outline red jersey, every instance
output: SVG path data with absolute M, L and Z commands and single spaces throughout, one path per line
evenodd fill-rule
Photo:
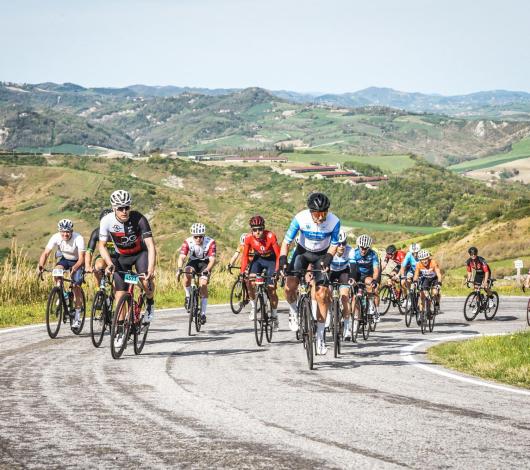
M 399 267 L 403 262 L 406 256 L 405 252 L 401 250 L 397 250 L 393 255 L 394 256 L 390 256 L 386 255 L 384 260 L 388 262 L 391 258 L 394 262 L 396 262 Z
M 278 270 L 280 252 L 280 248 L 278 244 L 276 235 L 272 232 L 265 229 L 260 239 L 251 234 L 248 234 L 245 239 L 241 262 L 241 272 L 245 271 L 248 265 L 249 258 L 249 254 L 253 249 L 254 253 L 254 259 L 260 257 L 264 258 L 275 257 L 276 261 L 276 270 Z

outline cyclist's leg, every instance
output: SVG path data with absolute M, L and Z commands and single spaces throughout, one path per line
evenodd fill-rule
M 251 262 L 249 269 L 249 277 L 247 285 L 248 289 L 249 298 L 251 305 L 251 310 L 249 314 L 249 319 L 253 320 L 255 315 L 256 307 L 256 291 L 255 282 L 256 274 L 260 272 L 261 266 L 260 262 L 258 257 L 254 257 L 254 258 Z
M 350 288 L 348 284 L 348 277 L 349 271 L 340 273 L 339 280 L 341 282 L 341 286 L 339 290 L 339 293 L 342 306 L 342 315 L 344 322 L 344 338 L 351 338 L 351 328 L 350 295 Z
M 199 281 L 199 293 L 201 300 L 201 317 L 204 319 L 206 316 L 207 305 L 208 299 L 208 292 L 209 274 L 208 276 L 201 274 Z M 208 266 L 208 262 L 204 261 L 198 264 L 198 272 L 202 273 Z
M 106 263 L 102 257 L 98 255 L 95 259 L 94 261 L 93 268 L 93 274 L 96 280 L 98 287 L 100 283 L 103 275 L 102 273 L 106 268 L 107 267 Z
M 115 263 L 116 271 L 113 276 L 114 283 L 115 287 L 115 296 L 116 306 L 118 304 L 125 293 L 127 289 L 124 280 L 124 275 L 118 271 L 127 271 L 131 270 L 132 266 L 132 261 L 130 256 L 118 256 Z M 118 324 L 123 324 L 124 317 L 126 312 L 123 310 L 119 312 Z

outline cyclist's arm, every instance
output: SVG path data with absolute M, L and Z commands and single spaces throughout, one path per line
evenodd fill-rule
M 237 251 L 235 251 L 232 257 L 229 262 L 230 265 L 232 265 L 236 262 L 238 258 L 240 253 L 238 249 Z
M 99 234 L 99 228 L 98 228 L 92 231 L 92 233 L 88 243 L 85 255 L 85 269 L 86 271 L 90 271 L 92 262 L 92 258 L 94 250 L 95 250 L 98 242 Z
M 177 268 L 181 270 L 186 260 L 187 256 L 186 254 L 180 253 L 177 262 Z
M 378 279 L 380 271 L 380 267 L 379 263 L 378 258 L 377 256 L 374 256 L 374 259 L 372 264 L 373 270 L 373 279 L 376 280 Z
M 149 237 L 144 239 L 144 242 L 147 248 L 148 252 L 148 271 L 147 276 L 150 277 L 154 274 L 155 270 L 156 260 L 156 249 L 153 237 Z
M 289 251 L 290 245 L 291 242 L 289 242 L 285 239 L 284 239 L 281 246 L 280 251 L 280 256 L 287 256 Z
M 466 262 L 466 266 L 467 274 L 466 282 L 470 282 L 472 274 L 472 270 L 470 264 Z
M 491 272 L 489 266 L 485 261 L 484 264 L 484 282 L 486 286 L 488 282 L 491 275 Z
M 274 236 L 274 240 L 272 246 L 274 252 L 276 257 L 275 270 L 277 273 L 279 269 L 279 264 L 280 248 L 277 241 L 276 236 Z
M 39 259 L 38 266 L 44 268 L 44 266 L 45 266 L 50 253 L 51 253 L 52 250 L 47 247 L 43 250 L 43 251 Z
M 414 274 L 413 281 L 415 282 L 419 279 L 420 271 L 420 267 L 419 262 L 416 266 L 415 272 Z
M 438 265 L 436 265 L 434 269 L 439 283 L 443 282 L 442 281 L 442 276 L 441 271 Z
M 241 257 L 241 264 L 240 271 L 241 273 L 245 272 L 246 269 L 248 264 L 248 260 L 249 246 L 246 240 L 243 246 L 243 251 Z
M 99 252 L 101 256 L 104 260 L 108 268 L 114 265 L 111 258 L 108 250 L 106 246 L 106 241 L 100 239 L 98 243 L 98 246 Z

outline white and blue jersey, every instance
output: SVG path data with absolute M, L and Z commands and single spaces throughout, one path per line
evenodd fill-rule
M 416 267 L 417 262 L 418 262 L 411 252 L 409 250 L 406 255 L 404 260 L 401 266 L 404 270 L 404 274 L 410 273 L 414 274 Z
M 371 249 L 367 250 L 366 254 L 362 256 L 360 249 L 356 248 L 353 253 L 353 255 L 351 258 L 351 264 L 356 266 L 358 272 L 362 277 L 371 276 L 373 275 L 375 268 L 379 268 L 379 258 L 376 252 Z
M 344 252 L 340 257 L 337 253 L 334 257 L 330 265 L 330 270 L 336 272 L 340 272 L 350 268 L 350 264 L 353 260 L 354 249 L 350 245 L 346 245 Z
M 285 235 L 285 241 L 291 243 L 295 238 L 298 232 L 300 232 L 300 237 L 298 243 L 306 250 L 312 252 L 319 252 L 327 250 L 330 245 L 339 245 L 340 219 L 329 211 L 325 220 L 320 225 L 314 222 L 309 209 L 307 209 L 298 213 L 293 219 Z

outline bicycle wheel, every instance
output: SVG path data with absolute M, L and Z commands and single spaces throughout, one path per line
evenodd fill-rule
M 234 314 L 239 314 L 242 310 L 245 304 L 244 300 L 245 296 L 245 291 L 246 287 L 240 277 L 238 277 L 232 286 L 230 294 L 230 303 L 231 309 Z
M 390 306 L 392 302 L 392 296 L 391 291 L 389 287 L 385 285 L 381 288 L 380 293 L 380 309 L 379 311 L 380 315 L 385 315 L 389 310 Z
M 132 298 L 129 293 L 125 293 L 120 300 L 117 305 L 112 323 L 110 340 L 111 342 L 111 354 L 114 359 L 119 359 L 123 353 L 126 347 L 133 319 L 132 304 Z M 123 340 L 118 348 L 116 348 L 115 339 L 119 333 L 123 334 Z M 125 314 L 122 327 L 120 329 L 118 324 L 120 313 L 123 310 Z
M 79 335 L 82 331 L 84 326 L 86 314 L 86 301 L 84 292 L 82 288 L 80 288 L 81 296 L 81 306 L 80 321 L 80 325 L 78 328 L 72 329 L 73 333 L 77 335 Z
M 49 335 L 52 339 L 56 337 L 60 329 L 62 318 L 64 313 L 63 311 L 62 290 L 59 286 L 54 286 L 50 292 L 47 303 L 46 312 L 46 322 L 47 330 Z
M 415 304 L 413 296 L 414 294 L 410 293 L 407 297 L 407 303 L 405 311 L 405 321 L 406 327 L 410 327 L 412 320 L 412 318 L 415 314 Z
M 464 308 L 464 316 L 467 321 L 473 321 L 479 313 L 480 305 L 480 299 L 479 295 L 475 292 L 471 292 L 467 297 L 465 301 Z
M 437 306 L 436 302 L 433 302 L 432 305 L 433 306 L 431 314 L 429 315 L 428 322 L 429 332 L 432 332 L 434 328 L 435 320 L 437 314 L 439 309 L 438 304 Z
M 527 323 L 530 327 L 530 298 L 527 305 Z
M 97 348 L 101 345 L 103 338 L 106 325 L 107 307 L 106 297 L 103 291 L 97 291 L 93 301 L 91 312 L 90 329 L 92 343 Z
M 488 320 L 492 320 L 495 316 L 497 312 L 499 303 L 499 297 L 496 291 L 491 291 L 491 293 L 492 297 L 485 300 L 487 306 L 486 307 L 484 311 L 485 318 Z M 490 308 L 490 301 L 493 301 L 493 304 Z
M 194 321 L 195 312 L 197 307 L 196 302 L 197 304 L 197 299 L 196 288 L 195 286 L 191 286 L 190 290 L 190 294 L 188 306 L 188 336 L 191 336 L 192 325 Z
M 376 329 L 376 325 L 375 320 L 373 315 L 368 315 L 369 325 L 370 331 L 374 332 Z M 372 307 L 371 312 L 375 311 L 375 304 L 373 298 L 370 301 Z
M 419 321 L 422 335 L 423 334 L 425 334 L 427 328 L 426 315 L 426 310 L 431 308 L 430 307 L 427 300 L 426 298 L 423 304 L 423 310 L 419 310 Z
M 370 332 L 370 327 L 367 309 L 368 307 L 367 305 L 363 306 L 361 302 L 361 324 L 362 332 L 364 340 L 367 340 L 369 336 Z
M 266 309 L 263 298 L 261 293 L 257 295 L 256 302 L 256 309 L 254 319 L 254 330 L 256 342 L 258 346 L 261 346 L 262 344 L 264 329 L 264 321 L 266 313 L 265 309 Z
M 200 332 L 202 326 L 201 317 L 201 306 L 202 302 L 198 296 L 198 290 L 197 288 L 196 306 L 196 310 L 194 316 L 194 318 L 195 328 L 197 332 Z
M 400 291 L 399 292 L 399 298 L 396 300 L 398 308 L 400 314 L 405 314 L 408 306 L 408 297 L 404 295 L 403 290 L 402 290 Z
M 354 298 L 351 304 L 352 331 L 352 342 L 357 342 L 357 338 L 360 330 L 361 330 L 361 325 L 359 320 L 354 320 L 355 315 L 354 313 L 357 309 L 358 315 L 360 314 L 360 305 L 359 300 L 357 296 L 354 296 Z
M 313 371 L 314 361 L 314 340 L 313 321 L 312 317 L 311 304 L 308 298 L 305 298 L 301 305 L 302 311 L 302 325 L 301 323 L 303 343 L 305 350 L 308 363 L 308 368 Z
M 340 345 L 341 337 L 340 330 L 341 324 L 340 317 L 340 304 L 338 299 L 335 299 L 332 301 L 331 310 L 327 313 L 332 315 L 333 340 L 334 344 L 334 357 L 337 358 L 340 353 Z
M 134 337 L 133 341 L 134 349 L 135 354 L 137 355 L 141 353 L 145 344 L 149 329 L 150 323 L 145 324 L 141 317 L 139 325 L 134 325 Z
M 265 323 L 264 323 L 266 339 L 268 343 L 271 343 L 273 334 L 273 324 L 274 322 L 272 318 L 272 309 L 270 301 L 267 293 L 264 297 L 265 303 Z

